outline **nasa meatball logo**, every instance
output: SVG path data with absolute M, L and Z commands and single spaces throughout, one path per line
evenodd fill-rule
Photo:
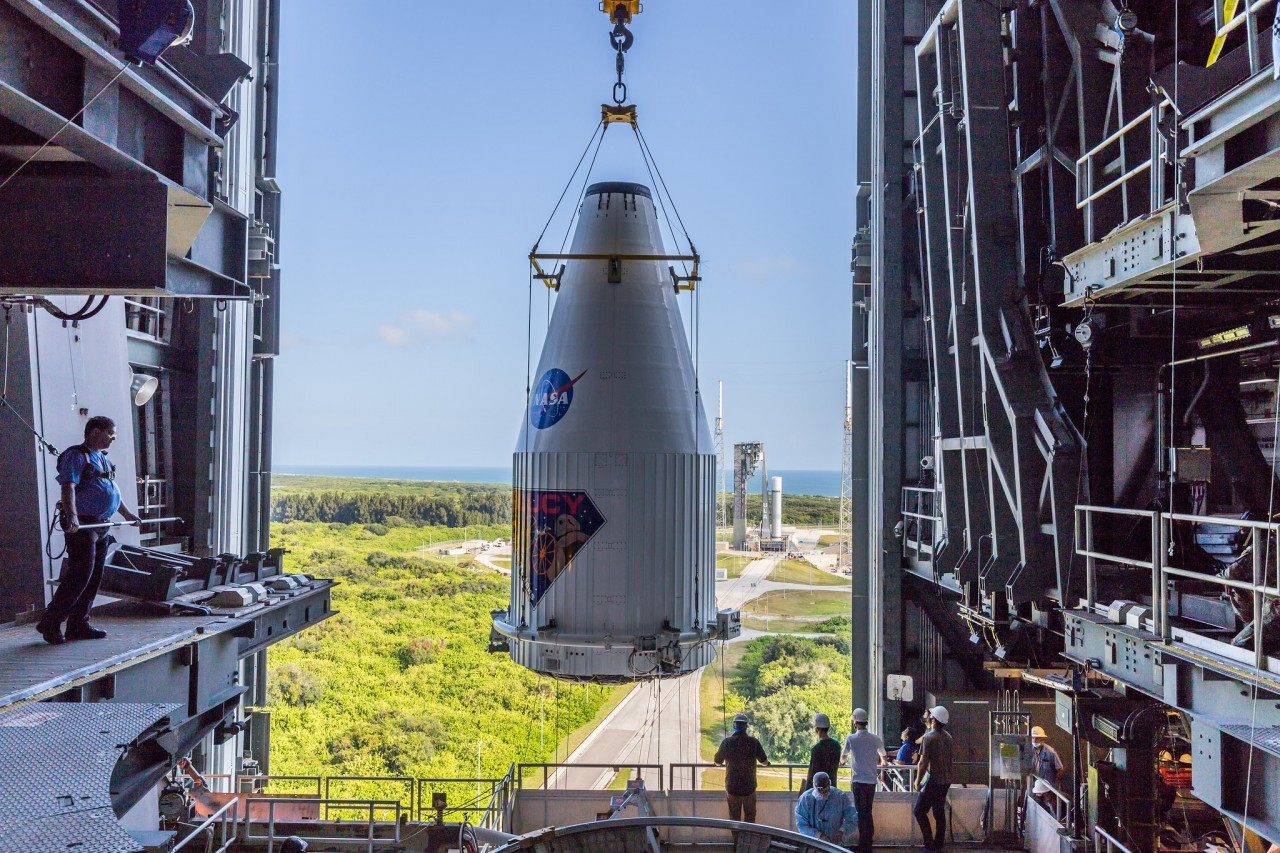
M 530 403 L 530 422 L 536 429 L 544 429 L 553 426 L 561 420 L 568 411 L 573 399 L 573 386 L 587 374 L 585 370 L 572 380 L 562 369 L 554 368 L 545 372 L 534 387 Z

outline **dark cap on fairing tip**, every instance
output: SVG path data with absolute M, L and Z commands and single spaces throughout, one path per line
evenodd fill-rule
M 608 181 L 593 184 L 589 186 L 585 194 L 587 196 L 614 193 L 637 195 L 647 198 L 652 199 L 651 190 L 641 183 L 617 181 Z

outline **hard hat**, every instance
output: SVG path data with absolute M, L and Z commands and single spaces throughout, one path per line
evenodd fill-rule
M 813 776 L 813 787 L 817 789 L 828 789 L 831 784 L 830 776 L 826 772 L 820 771 Z
M 1044 779 L 1037 779 L 1033 787 L 1032 793 L 1036 795 L 1042 795 L 1050 793 L 1052 791 L 1052 787 Z
M 308 845 L 306 841 L 296 836 L 290 836 L 281 843 L 281 853 L 305 853 L 308 849 Z
M 830 729 L 831 725 L 828 715 L 821 713 L 817 713 L 813 719 L 813 727 L 820 729 Z
M 866 723 L 869 718 L 868 712 L 864 709 L 860 708 L 856 708 L 853 712 L 853 720 L 858 723 Z
M 943 706 L 939 705 L 929 709 L 929 714 L 938 722 L 945 725 L 949 722 L 949 711 Z
M 737 713 L 733 719 L 733 723 L 736 725 L 746 725 L 750 722 L 748 716 L 744 713 Z
M 1178 759 L 1178 763 L 1186 765 L 1190 765 L 1193 763 L 1191 754 L 1187 753 L 1182 753 Z
M 1037 725 L 1032 728 L 1030 733 L 1031 737 L 1036 738 L 1046 738 L 1047 736 L 1045 731 L 1042 727 Z

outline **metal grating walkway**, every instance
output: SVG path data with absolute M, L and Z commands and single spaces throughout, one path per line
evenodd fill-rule
M 115 703 L 42 703 L 0 713 L 0 755 L 5 756 L 0 768 L 0 848 L 31 853 L 74 850 L 78 853 L 132 853 L 141 847 L 118 823 L 110 800 L 110 781 L 122 748 L 181 706 Z
M 1220 730 L 1245 743 L 1253 745 L 1276 756 L 1280 756 L 1280 727 L 1252 727 L 1248 725 L 1223 725 Z
M 71 642 L 58 646 L 48 645 L 32 625 L 13 625 L 0 628 L 0 708 L 35 698 L 44 698 L 83 678 L 90 677 L 127 662 L 156 654 L 197 640 L 200 636 L 233 627 L 239 623 L 220 617 L 178 617 L 149 613 L 145 615 L 103 616 L 95 614 L 93 623 L 108 633 L 104 639 Z

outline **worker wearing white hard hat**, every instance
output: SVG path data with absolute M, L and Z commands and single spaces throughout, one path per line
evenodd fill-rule
M 946 800 L 951 785 L 954 746 L 950 733 L 945 730 L 949 720 L 949 711 L 943 706 L 939 705 L 929 709 L 927 714 L 930 729 L 920 741 L 921 753 L 918 766 L 918 786 L 920 790 L 912 813 L 920 827 L 925 850 L 942 851 L 946 836 Z M 932 827 L 929 818 L 931 813 L 933 818 Z
M 1044 728 L 1040 726 L 1034 726 L 1031 731 L 1031 737 L 1033 745 L 1033 755 L 1034 771 L 1037 777 L 1045 781 L 1050 785 L 1056 787 L 1059 773 L 1063 768 L 1063 763 L 1056 749 L 1046 741 L 1047 736 Z
M 874 835 L 873 802 L 878 779 L 878 767 L 887 762 L 883 740 L 868 730 L 869 713 L 861 707 L 853 711 L 854 731 L 846 738 L 841 760 L 850 762 L 854 804 L 858 816 L 859 836 L 858 850 L 862 853 L 871 853 Z
M 811 749 L 810 759 L 804 780 L 802 781 L 801 794 L 811 786 L 813 777 L 819 772 L 825 772 L 833 780 L 837 778 L 840 761 L 840 746 L 838 741 L 830 737 L 831 722 L 827 714 L 817 712 L 813 719 L 813 728 L 818 740 Z

